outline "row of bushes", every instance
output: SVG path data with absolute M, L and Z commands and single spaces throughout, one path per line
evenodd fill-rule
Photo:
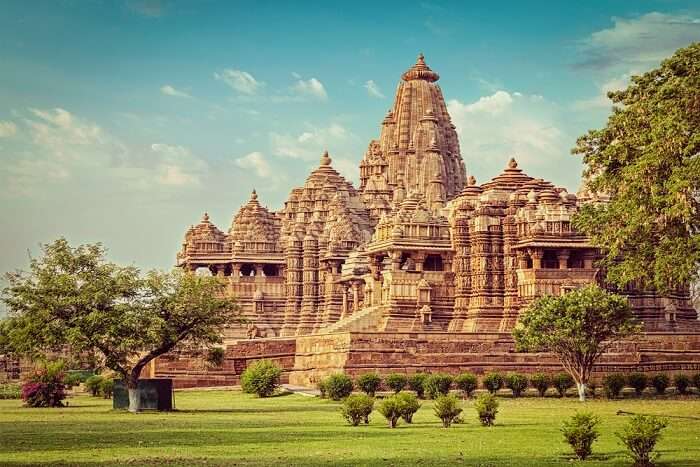
M 5 384 L 0 384 L 0 400 L 15 399 L 21 399 L 21 385 L 14 383 L 7 383 Z
M 111 378 L 106 378 L 99 375 L 94 375 L 89 377 L 85 381 L 85 388 L 93 397 L 97 397 L 101 396 L 107 399 L 111 398 L 113 396 L 114 380 Z

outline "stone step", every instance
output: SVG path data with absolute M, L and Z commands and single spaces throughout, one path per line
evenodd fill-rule
M 365 331 L 375 331 L 383 314 L 383 307 L 368 307 L 360 310 L 348 317 L 340 320 L 326 327 L 319 330 L 319 333 L 328 333 L 352 331 L 358 332 Z

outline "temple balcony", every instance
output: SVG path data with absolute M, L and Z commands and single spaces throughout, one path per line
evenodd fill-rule
M 598 268 L 567 268 L 563 269 L 551 268 L 541 268 L 539 269 L 520 269 L 516 270 L 518 282 L 518 293 L 520 297 L 528 299 L 544 295 L 560 295 L 567 289 L 576 288 L 590 283 L 595 282 L 595 277 L 598 272 Z

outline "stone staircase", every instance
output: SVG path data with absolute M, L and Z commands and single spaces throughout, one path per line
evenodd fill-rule
M 354 332 L 377 331 L 379 324 L 384 312 L 384 308 L 380 306 L 374 306 L 361 309 L 350 316 L 342 319 L 326 327 L 320 329 L 319 333 Z

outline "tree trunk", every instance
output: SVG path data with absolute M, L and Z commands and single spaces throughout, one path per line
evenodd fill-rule
M 586 384 L 584 383 L 576 383 L 577 388 L 579 396 L 579 401 L 581 402 L 585 402 L 586 398 L 586 393 L 585 395 L 586 388 Z
M 135 367 L 129 374 L 126 379 L 126 383 L 128 391 L 129 399 L 129 412 L 136 413 L 141 410 L 141 392 L 138 388 L 138 385 L 141 369 L 140 367 Z

